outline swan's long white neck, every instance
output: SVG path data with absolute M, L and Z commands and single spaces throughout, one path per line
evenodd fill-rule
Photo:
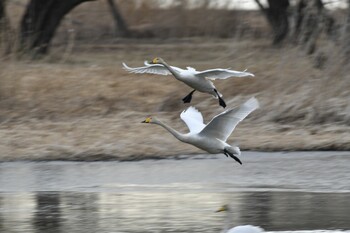
M 153 121 L 153 123 L 161 126 L 171 133 L 171 134 L 179 140 L 181 141 L 185 141 L 185 136 L 169 126 L 158 120 L 154 120 L 156 121 Z
M 177 78 L 178 72 L 177 72 L 170 66 L 164 61 L 162 61 L 161 64 L 165 66 L 170 72 L 171 73 L 173 74 L 175 78 Z

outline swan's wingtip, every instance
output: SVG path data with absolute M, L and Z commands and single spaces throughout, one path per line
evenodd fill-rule
M 255 96 L 251 97 L 251 98 L 247 100 L 245 104 L 251 106 L 255 108 L 259 108 L 260 107 L 260 103 L 259 102 Z
M 252 73 L 247 71 L 249 70 L 247 69 L 246 69 L 243 71 L 242 72 L 246 73 L 247 76 L 255 77 L 256 76 Z
M 144 63 L 144 65 L 148 66 L 152 65 L 149 61 L 145 60 Z
M 123 62 L 122 63 L 123 69 L 127 70 L 131 68 L 125 64 L 127 63 Z
M 189 106 L 186 110 L 193 110 L 198 111 L 198 109 L 197 108 L 193 106 Z
M 200 113 L 200 112 L 197 108 L 193 106 L 190 106 L 184 110 L 183 111 L 182 113 L 184 113 L 188 111 L 192 112 L 190 111 L 192 111 Z

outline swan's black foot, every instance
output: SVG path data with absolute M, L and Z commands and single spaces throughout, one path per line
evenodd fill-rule
M 221 105 L 224 109 L 226 106 L 226 104 L 224 100 L 220 97 L 219 96 L 219 101 L 220 107 Z
M 231 153 L 229 153 L 225 148 L 224 150 L 224 154 L 228 157 L 229 156 L 242 165 L 242 163 L 239 158 L 234 155 Z
M 227 106 L 225 102 L 220 96 L 220 95 L 216 89 L 214 89 L 215 94 L 216 93 L 219 100 L 219 105 L 223 107 L 224 108 Z
M 193 91 L 192 91 L 186 96 L 182 99 L 184 103 L 190 103 L 192 99 L 192 96 L 195 91 L 194 89 Z

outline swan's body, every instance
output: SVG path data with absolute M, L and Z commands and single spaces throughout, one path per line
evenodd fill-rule
M 215 212 L 221 212 L 223 211 L 227 212 L 224 229 L 220 232 L 225 233 L 263 233 L 264 231 L 261 227 L 249 225 L 243 225 L 234 227 L 230 229 L 229 230 L 230 224 L 230 223 L 232 220 L 232 213 L 233 215 L 231 208 L 227 205 L 225 205 Z
M 193 88 L 193 91 L 184 98 L 183 99 L 184 103 L 190 103 L 191 101 L 193 92 L 197 90 L 197 91 L 210 94 L 219 99 L 220 106 L 226 107 L 225 101 L 221 98 L 222 94 L 217 91 L 216 88 L 211 80 L 220 79 L 225 79 L 231 77 L 243 77 L 254 76 L 253 74 L 248 72 L 242 71 L 236 71 L 228 69 L 212 69 L 201 71 L 197 71 L 191 67 L 187 67 L 187 69 L 183 69 L 176 67 L 168 65 L 163 59 L 159 58 L 155 58 L 151 63 L 145 62 L 143 67 L 132 68 L 123 63 L 123 68 L 131 73 L 145 73 L 163 75 L 172 75 L 178 80 Z
M 259 107 L 259 103 L 255 97 L 253 97 L 240 106 L 226 111 L 216 116 L 206 125 L 204 124 L 202 115 L 198 110 L 193 107 L 190 107 L 182 112 L 180 116 L 181 118 L 189 128 L 190 132 L 186 134 L 180 133 L 157 119 L 148 118 L 142 123 L 151 123 L 160 125 L 167 130 L 179 140 L 186 143 L 191 144 L 199 148 L 212 154 L 224 153 L 225 155 L 235 159 L 238 163 L 242 164 L 240 160 L 236 157 L 241 154 L 239 147 L 230 145 L 226 142 L 238 123 L 241 121 L 253 111 Z
M 232 228 L 225 232 L 230 233 L 261 233 L 265 231 L 261 228 L 256 226 L 248 225 L 244 225 L 240 226 L 237 226 Z

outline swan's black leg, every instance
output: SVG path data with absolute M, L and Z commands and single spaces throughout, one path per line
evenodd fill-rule
M 224 109 L 226 106 L 226 104 L 224 100 L 220 97 L 219 96 L 219 101 L 220 107 L 221 105 Z
M 194 89 L 193 91 L 192 91 L 186 96 L 182 99 L 184 103 L 190 103 L 192 99 L 192 96 L 195 91 Z
M 224 148 L 224 153 L 227 157 L 229 154 L 229 156 L 242 165 L 242 163 L 239 158 L 234 155 L 231 153 L 230 153 L 225 149 Z
M 226 107 L 226 103 L 225 102 L 220 96 L 216 89 L 214 89 L 215 94 L 216 93 L 219 100 L 220 107 L 221 105 L 224 109 Z

